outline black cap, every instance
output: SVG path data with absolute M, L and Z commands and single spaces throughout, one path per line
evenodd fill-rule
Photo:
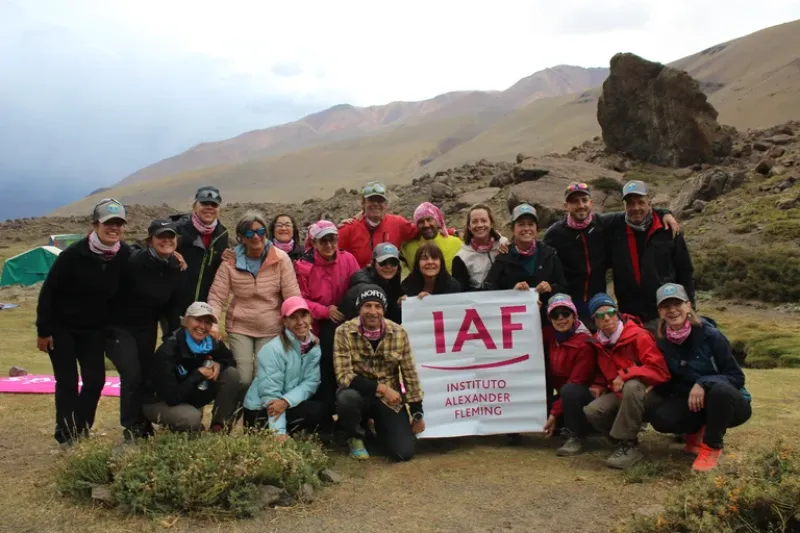
M 162 234 L 166 232 L 170 232 L 177 235 L 174 225 L 171 220 L 159 219 L 154 219 L 150 224 L 148 228 L 148 237 L 156 236 Z
M 212 202 L 218 205 L 222 203 L 222 199 L 219 191 L 216 187 L 210 186 L 203 186 L 196 191 L 195 201 L 200 202 Z
M 363 286 L 356 299 L 356 308 L 360 309 L 364 303 L 372 301 L 380 303 L 385 310 L 389 304 L 385 293 L 380 286 L 367 284 Z

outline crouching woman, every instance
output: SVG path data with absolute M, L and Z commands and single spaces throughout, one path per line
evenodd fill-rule
M 211 334 L 212 327 L 217 321 L 213 308 L 205 302 L 195 302 L 187 309 L 180 328 L 160 346 L 149 363 L 142 366 L 149 369 L 148 381 L 151 389 L 146 397 L 143 412 L 146 418 L 151 422 L 168 426 L 171 430 L 195 432 L 203 430 L 202 408 L 213 401 L 214 405 L 211 423 L 211 431 L 218 432 L 229 428 L 233 421 L 239 387 L 239 376 L 232 353 L 222 341 L 215 340 Z
M 321 353 L 318 339 L 311 333 L 312 318 L 309 307 L 303 297 L 293 296 L 285 300 L 280 308 L 284 328 L 280 335 L 265 345 L 258 353 L 256 377 L 250 386 L 244 400 L 244 425 L 248 428 L 263 429 L 267 427 L 276 432 L 280 440 L 287 440 L 289 434 L 301 429 L 316 431 L 326 411 L 324 404 L 309 399 L 316 391 L 320 383 L 320 371 L 319 364 Z
M 658 289 L 656 298 L 659 316 L 657 331 L 657 343 L 664 356 L 672 376 L 671 380 L 650 392 L 646 398 L 647 418 L 657 432 L 685 434 L 686 451 L 697 455 L 692 467 L 696 471 L 709 471 L 716 467 L 723 448 L 723 439 L 727 429 L 744 424 L 752 415 L 750 395 L 745 388 L 745 376 L 733 355 L 728 340 L 711 322 L 695 315 L 686 291 L 682 285 L 669 283 Z

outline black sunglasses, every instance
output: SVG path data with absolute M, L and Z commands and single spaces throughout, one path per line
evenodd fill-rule
M 393 259 L 388 259 L 378 263 L 379 266 L 384 267 L 389 266 L 396 267 L 400 264 L 399 260 L 395 259 L 391 258 Z
M 572 312 L 568 309 L 562 309 L 561 310 L 557 309 L 548 315 L 551 320 L 557 320 L 566 318 L 572 315 Z
M 262 227 L 255 230 L 250 229 L 243 234 L 243 236 L 250 239 L 257 235 L 262 238 L 266 233 L 266 228 Z

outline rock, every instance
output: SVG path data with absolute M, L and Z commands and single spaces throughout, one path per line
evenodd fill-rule
M 453 191 L 451 187 L 445 183 L 441 182 L 435 182 L 430 185 L 430 195 L 432 199 L 441 199 L 453 197 L 454 195 Z
M 516 183 L 520 183 L 528 181 L 535 181 L 550 173 L 549 169 L 537 168 L 525 162 L 522 163 L 517 165 L 513 169 L 513 181 Z
M 695 210 L 695 201 L 700 200 L 706 202 L 713 200 L 724 192 L 732 178 L 728 173 L 718 169 L 711 169 L 689 179 L 685 181 L 671 205 L 671 209 L 676 212 L 683 212 L 687 210 Z
M 519 163 L 530 157 L 522 153 L 518 153 L 516 157 L 516 162 Z
M 110 505 L 115 505 L 115 499 L 111 490 L 111 485 L 96 485 L 91 487 L 91 498 L 102 503 Z
M 747 177 L 747 173 L 743 171 L 736 171 L 730 175 L 723 189 L 722 193 L 726 194 L 739 187 L 746 181 Z
M 752 154 L 753 150 L 753 149 L 752 145 L 748 144 L 744 144 L 741 148 L 741 153 L 743 157 L 748 157 Z
M 670 196 L 664 193 L 659 193 L 652 198 L 652 204 L 657 205 L 665 205 L 669 204 L 670 200 Z
M 310 484 L 306 483 L 301 486 L 296 498 L 303 503 L 309 503 L 313 502 L 315 498 L 314 489 Z
M 448 175 L 448 172 L 445 170 L 440 170 L 435 173 L 435 177 L 446 176 Z
M 10 377 L 17 377 L 24 376 L 28 375 L 28 373 L 24 368 L 16 366 L 12 366 L 9 370 L 8 375 Z
M 753 143 L 753 148 L 758 151 L 764 152 L 770 149 L 771 145 L 769 144 L 764 143 L 764 142 L 757 141 Z
M 606 168 L 620 172 L 625 172 L 627 169 L 627 163 L 625 159 L 621 156 L 617 154 L 613 154 L 601 165 Z
M 699 84 L 687 72 L 648 61 L 631 53 L 619 53 L 611 58 L 609 74 L 602 87 L 602 93 L 598 101 L 597 116 L 606 146 L 610 151 L 631 156 L 642 161 L 673 167 L 684 167 L 695 163 L 714 162 L 732 152 L 731 134 L 717 123 L 718 113 L 708 101 Z
M 260 500 L 263 507 L 269 507 L 281 504 L 287 504 L 291 499 L 287 492 L 284 489 L 271 485 L 260 486 Z
M 694 173 L 694 169 L 692 167 L 680 169 L 674 172 L 675 177 L 676 177 L 680 179 L 684 179 L 689 177 Z
M 527 203 L 531 205 L 536 209 L 537 215 L 539 221 L 538 226 L 542 237 L 544 232 L 551 225 L 563 216 L 563 210 L 554 209 L 550 207 L 540 204 L 535 201 L 535 194 L 528 195 L 521 191 L 510 191 L 506 203 L 509 214 L 519 203 Z
M 800 205 L 800 195 L 799 197 L 782 199 L 775 203 L 778 210 L 787 210 L 792 209 Z
M 768 175 L 774 166 L 774 162 L 771 158 L 767 157 L 760 160 L 755 169 L 755 171 L 763 175 Z
M 490 182 L 490 186 L 497 187 L 501 188 L 512 183 L 513 183 L 513 176 L 509 173 L 505 173 L 496 175 L 492 178 Z
M 791 135 L 783 134 L 779 134 L 765 139 L 766 141 L 771 143 L 774 145 L 785 145 L 791 143 L 796 139 Z
M 649 504 L 640 507 L 633 511 L 633 514 L 650 518 L 654 518 L 664 513 L 666 510 L 664 506 L 660 504 Z
M 337 484 L 341 483 L 342 477 L 337 473 L 329 469 L 323 469 L 319 474 L 320 479 L 324 482 L 328 483 Z
M 457 198 L 456 203 L 456 208 L 460 209 L 471 206 L 478 203 L 485 203 L 495 196 L 501 189 L 497 187 L 488 187 L 465 193 Z
M 701 200 L 698 199 L 693 202 L 691 208 L 694 212 L 700 213 L 704 210 L 708 203 L 707 201 Z
M 767 155 L 769 157 L 774 159 L 783 156 L 786 150 L 782 147 L 778 146 L 775 146 L 771 149 L 770 149 Z
M 785 180 L 779 184 L 775 186 L 772 190 L 772 192 L 777 193 L 783 192 L 785 190 L 792 187 L 796 183 L 797 179 L 794 177 L 790 177 Z

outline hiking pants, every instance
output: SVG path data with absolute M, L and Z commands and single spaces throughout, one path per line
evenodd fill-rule
M 362 439 L 365 435 L 362 423 L 369 418 L 373 419 L 378 440 L 385 449 L 389 458 L 396 461 L 408 461 L 415 455 L 416 438 L 412 431 L 407 411 L 404 405 L 398 413 L 374 396 L 366 396 L 351 388 L 345 388 L 338 391 L 336 395 L 336 407 L 342 429 L 351 437 Z
M 68 442 L 82 435 L 88 434 L 88 430 L 93 426 L 97 407 L 105 382 L 104 353 L 105 331 L 101 329 L 95 330 L 79 330 L 57 327 L 53 333 L 53 348 L 49 353 L 56 382 L 55 393 L 56 426 L 54 437 L 60 443 Z M 80 366 L 80 377 L 83 383 L 79 391 L 79 377 L 78 366 Z
M 567 383 L 561 389 L 559 394 L 562 404 L 563 416 L 563 426 L 569 431 L 570 435 L 579 438 L 585 437 L 590 432 L 591 428 L 584 412 L 584 407 L 591 403 L 594 399 L 589 387 L 574 383 Z
M 128 328 L 116 327 L 109 328 L 106 339 L 106 354 L 115 366 L 119 374 L 121 383 L 120 396 L 120 422 L 126 437 L 131 438 L 141 437 L 152 433 L 152 426 L 145 419 L 142 412 L 142 407 L 144 391 L 143 372 L 143 364 L 152 360 L 155 351 L 157 336 L 157 328 L 154 324 L 148 327 L 132 327 Z
M 646 397 L 646 418 L 657 432 L 679 434 L 688 434 L 695 433 L 705 426 L 703 441 L 709 447 L 719 449 L 723 448 L 723 440 L 727 429 L 744 424 L 752 415 L 751 404 L 740 392 L 728 383 L 714 383 L 706 392 L 704 400 L 704 408 L 698 412 L 689 411 L 688 396 L 660 396 L 652 391 Z
M 322 403 L 310 400 L 306 400 L 293 407 L 286 409 L 286 423 L 287 433 L 292 434 L 301 430 L 306 430 L 310 432 L 316 432 L 319 427 L 322 423 L 327 408 Z M 269 418 L 266 409 L 254 410 L 244 409 L 243 424 L 245 428 L 264 429 L 268 428 Z
M 321 354 L 320 361 L 320 384 L 317 390 L 310 399 L 321 403 L 326 409 L 326 417 L 331 419 L 336 410 L 336 393 L 338 386 L 336 379 L 333 360 L 333 351 L 335 331 L 337 325 L 329 320 L 322 320 L 319 324 L 319 338 Z
M 212 425 L 230 426 L 236 410 L 240 379 L 237 369 L 233 367 L 228 367 L 220 374 L 215 382 L 209 382 L 209 388 L 205 392 L 197 391 L 194 402 L 171 406 L 162 401 L 143 405 L 144 416 L 151 422 L 168 426 L 172 431 L 181 431 L 196 432 L 202 430 L 203 407 L 209 402 L 201 401 L 210 394 L 214 402 L 214 407 L 212 411 Z
M 254 377 L 257 366 L 257 355 L 263 346 L 275 337 L 253 337 L 236 333 L 228 333 L 228 344 L 236 362 L 236 367 L 239 372 L 240 385 L 242 400 Z
M 600 396 L 584 407 L 583 410 L 590 424 L 597 430 L 618 441 L 636 441 L 642 426 L 645 410 L 644 404 L 646 387 L 644 383 L 636 379 L 630 379 L 624 383 L 621 399 L 615 393 L 607 393 Z

